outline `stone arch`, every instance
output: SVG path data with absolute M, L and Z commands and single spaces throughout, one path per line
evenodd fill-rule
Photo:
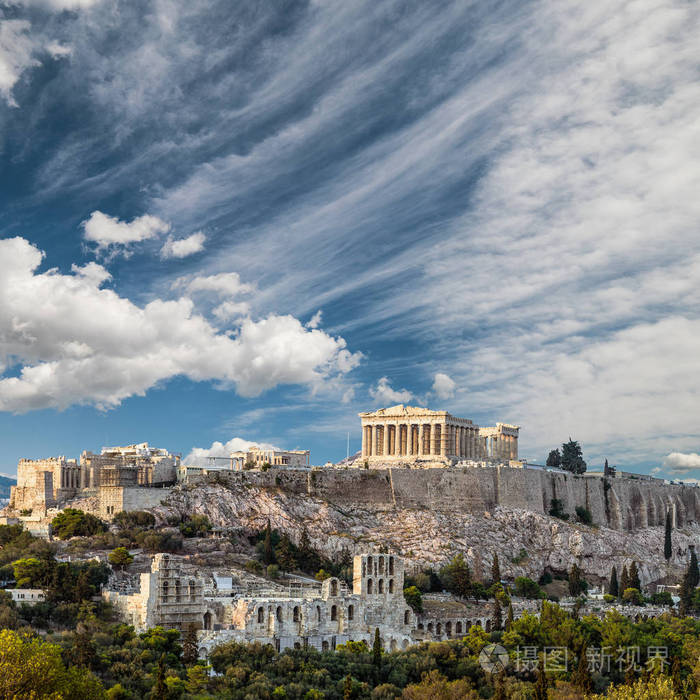
M 257 611 L 257 622 L 259 623 L 263 623 L 264 621 L 264 609 L 261 605 Z
M 398 645 L 396 640 L 395 639 L 391 639 L 390 644 L 390 651 L 393 652 L 397 651 L 398 649 Z
M 322 651 L 329 651 L 329 642 L 325 640 L 323 640 L 322 643 Z
M 405 650 L 407 649 L 409 645 L 409 641 L 406 639 L 405 638 L 402 642 L 402 649 Z
M 378 584 L 378 588 L 377 593 L 379 594 L 383 594 L 384 590 L 384 583 L 383 579 L 379 579 Z
M 181 587 L 180 580 L 176 578 L 175 585 L 175 598 L 176 602 L 180 602 L 181 598 Z
M 276 611 L 276 618 L 278 622 L 282 622 L 283 620 L 283 613 L 282 608 L 281 606 L 277 606 Z
M 336 621 L 337 619 L 337 608 L 336 604 L 331 606 L 330 617 L 331 621 Z
M 433 630 L 433 623 L 431 622 L 429 622 L 427 626 L 427 631 L 432 634 Z
M 294 648 L 295 650 L 299 650 L 301 649 L 301 645 L 300 642 L 294 642 Z
M 370 596 L 373 592 L 373 582 L 371 578 L 370 577 L 367 581 L 367 592 Z
M 407 608 L 404 613 L 404 625 L 409 625 L 410 623 L 410 612 Z
M 207 651 L 205 647 L 200 647 L 198 651 L 198 654 L 199 658 L 206 658 L 207 655 Z
M 194 601 L 196 596 L 196 585 L 194 579 L 190 579 L 188 585 L 188 589 L 190 600 L 190 601 Z
M 389 575 L 393 576 L 394 574 L 394 557 L 390 555 L 389 560 Z
M 461 634 L 462 632 L 462 623 L 461 621 L 457 621 L 455 626 L 455 630 L 456 634 Z
M 348 620 L 353 620 L 354 618 L 354 607 L 352 604 L 348 606 L 347 616 Z
M 211 630 L 212 628 L 212 615 L 210 611 L 206 611 L 203 616 L 203 629 L 206 630 Z
M 296 622 L 300 622 L 301 619 L 300 610 L 299 606 L 294 606 L 293 611 L 293 621 Z
M 321 623 L 321 607 L 317 605 L 316 607 L 317 617 L 317 622 Z
M 378 573 L 381 575 L 385 574 L 384 573 L 384 558 L 383 556 L 379 556 L 378 561 Z
M 452 633 L 452 625 L 451 621 L 447 621 L 445 624 L 445 632 L 448 637 L 450 637 Z
M 421 621 L 419 624 L 418 622 L 417 628 L 419 631 L 423 631 L 424 629 L 424 625 Z
M 439 622 L 438 622 L 435 629 L 436 635 L 440 636 L 442 633 L 442 624 Z
M 394 593 L 394 583 L 393 579 L 389 579 L 388 588 L 389 595 Z
M 489 619 L 487 619 L 485 625 L 485 630 L 486 632 L 490 632 L 491 630 L 491 620 Z
M 338 582 L 336 579 L 332 579 L 330 585 L 330 595 L 335 598 L 338 594 Z
M 165 580 L 162 585 L 162 597 L 164 601 L 167 601 L 169 593 L 169 581 Z

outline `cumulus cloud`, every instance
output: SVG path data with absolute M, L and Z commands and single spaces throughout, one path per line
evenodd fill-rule
M 691 453 L 671 452 L 663 458 L 663 466 L 668 469 L 671 473 L 683 475 L 695 470 L 700 469 L 700 454 L 696 453 Z
M 183 464 L 190 465 L 208 467 L 217 466 L 221 467 L 226 466 L 226 462 L 222 459 L 218 459 L 210 460 L 210 458 L 228 458 L 232 452 L 243 451 L 247 451 L 252 447 L 256 447 L 275 450 L 280 449 L 271 444 L 251 441 L 238 437 L 235 437 L 224 443 L 215 440 L 209 448 L 193 447 L 183 460 Z
M 191 299 L 154 300 L 142 308 L 101 285 L 110 277 L 105 269 L 93 262 L 66 275 L 53 270 L 37 273 L 44 254 L 23 238 L 0 239 L 0 367 L 17 369 L 9 376 L 0 376 L 0 410 L 19 412 L 48 407 L 64 408 L 73 404 L 91 404 L 107 410 L 131 395 L 143 395 L 150 387 L 179 375 L 195 381 L 215 381 L 221 388 L 234 387 L 241 396 L 255 396 L 280 384 L 302 384 L 314 388 L 354 369 L 362 356 L 349 351 L 343 338 L 330 336 L 319 329 L 306 329 L 296 317 L 271 315 L 258 321 L 243 319 L 234 338 L 218 332 L 195 311 Z
M 0 94 L 10 106 L 17 107 L 17 104 L 12 94 L 12 89 L 20 78 L 21 74 L 28 68 L 40 64 L 34 55 L 38 47 L 37 40 L 30 35 L 30 23 L 24 20 L 14 19 L 5 19 L 0 14 Z
M 203 250 L 206 237 L 202 232 L 197 232 L 183 239 L 168 238 L 161 249 L 161 257 L 165 259 L 170 258 L 184 258 L 194 254 Z
M 396 390 L 391 387 L 388 377 L 381 377 L 378 381 L 376 386 L 369 389 L 369 393 L 375 403 L 383 406 L 392 405 L 400 403 L 406 403 L 413 398 L 413 393 L 405 389 Z
M 98 211 L 93 211 L 88 219 L 82 222 L 85 240 L 96 243 L 99 251 L 111 248 L 124 251 L 131 244 L 154 238 L 169 231 L 171 225 L 157 217 L 148 214 L 135 218 L 128 223 Z
M 234 272 L 227 272 L 204 276 L 198 276 L 191 278 L 181 278 L 176 281 L 173 286 L 175 288 L 184 288 L 189 294 L 200 292 L 208 292 L 220 297 L 231 297 L 252 292 L 254 288 L 252 285 L 242 282 L 238 273 Z
M 434 377 L 434 381 L 432 387 L 432 392 L 440 399 L 447 399 L 453 397 L 455 393 L 456 384 L 447 374 L 438 372 Z

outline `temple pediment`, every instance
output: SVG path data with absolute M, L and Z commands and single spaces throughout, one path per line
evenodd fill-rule
M 358 414 L 362 417 L 383 417 L 387 418 L 394 417 L 423 416 L 443 416 L 447 415 L 447 411 L 438 411 L 420 407 L 407 406 L 399 404 L 391 407 L 382 408 L 372 412 L 366 412 Z

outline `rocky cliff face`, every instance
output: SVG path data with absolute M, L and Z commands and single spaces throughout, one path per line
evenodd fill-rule
M 287 532 L 296 543 L 305 527 L 314 546 L 333 559 L 344 549 L 356 554 L 384 546 L 411 559 L 418 566 L 439 566 L 457 553 L 463 553 L 474 571 L 487 577 L 493 553 L 498 553 L 503 574 L 512 577 L 524 575 L 537 579 L 545 569 L 563 573 L 577 562 L 590 583 L 599 583 L 608 578 L 613 565 L 617 566 L 619 574 L 623 565 L 637 561 L 643 585 L 669 575 L 678 576 L 685 568 L 690 545 L 700 545 L 700 525 L 689 524 L 673 532 L 673 556 L 668 566 L 663 556 L 664 527 L 648 527 L 629 532 L 569 523 L 532 511 L 499 505 L 478 513 L 443 507 L 393 507 L 384 503 L 336 504 L 313 495 L 268 486 L 208 484 L 175 488 L 163 505 L 150 510 L 164 519 L 170 515 L 205 514 L 217 526 L 251 529 L 262 529 L 269 518 L 274 528 Z

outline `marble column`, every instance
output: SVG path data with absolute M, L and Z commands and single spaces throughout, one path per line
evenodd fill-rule
M 384 423 L 383 426 L 383 455 L 388 457 L 389 453 L 389 428 L 388 424 Z

